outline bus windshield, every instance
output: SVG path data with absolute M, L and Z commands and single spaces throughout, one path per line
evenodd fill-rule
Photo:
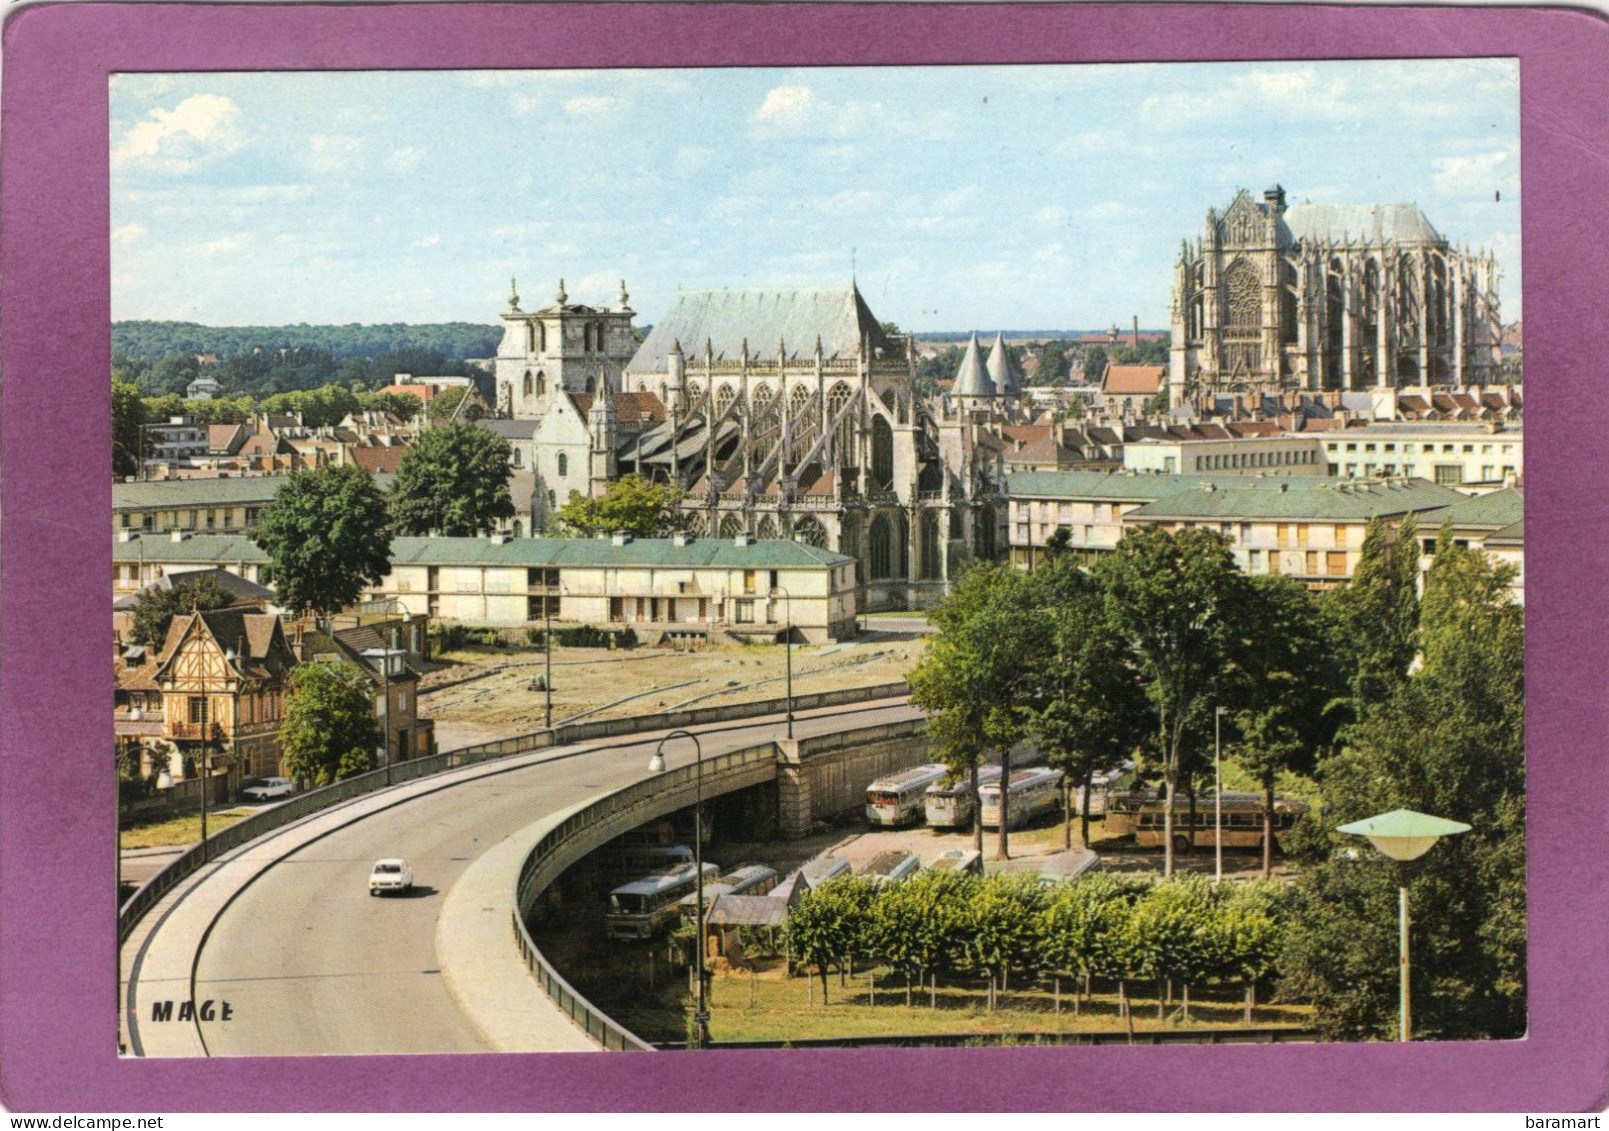
M 898 793 L 888 792 L 875 792 L 868 795 L 868 802 L 875 806 L 897 806 L 900 799 Z

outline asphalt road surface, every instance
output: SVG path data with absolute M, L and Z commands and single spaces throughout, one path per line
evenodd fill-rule
M 208 1026 L 209 1053 L 216 1056 L 409 1053 L 490 1051 L 480 1034 L 458 1009 L 441 976 L 434 937 L 444 895 L 478 854 L 547 813 L 640 780 L 662 732 L 559 749 L 582 752 L 457 785 L 374 814 L 302 848 L 258 877 L 218 916 L 198 961 L 196 999 L 227 999 L 234 1013 L 228 1025 Z M 916 717 L 905 704 L 870 708 L 841 708 L 796 720 L 797 733 L 807 735 Z M 706 755 L 749 746 L 783 733 L 777 720 L 752 720 L 699 731 Z M 375 859 L 402 856 L 413 866 L 416 891 L 405 897 L 369 897 L 365 882 Z M 692 744 L 680 740 L 665 752 L 672 766 L 692 762 Z M 162 945 L 160 929 L 149 945 Z

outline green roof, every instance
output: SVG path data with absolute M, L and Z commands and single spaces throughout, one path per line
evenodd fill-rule
M 680 546 L 672 539 L 633 539 L 620 546 L 609 538 L 514 538 L 502 543 L 481 538 L 403 537 L 392 540 L 392 562 L 398 564 L 517 566 L 637 567 L 820 568 L 848 564 L 855 559 L 828 550 L 788 540 L 756 540 L 740 546 L 731 538 L 695 538 Z
M 235 534 L 211 535 L 192 535 L 175 542 L 168 534 L 147 534 L 125 540 L 118 539 L 113 542 L 113 562 L 118 563 L 133 563 L 143 560 L 202 563 L 224 565 L 237 562 L 263 564 L 269 561 L 268 555 L 256 545 L 249 536 Z
M 288 479 L 288 475 L 259 475 L 222 478 L 158 480 L 113 484 L 113 510 L 151 510 L 251 504 L 270 502 L 279 486 Z M 394 473 L 375 473 L 376 484 L 383 490 L 389 488 Z
M 1267 482 L 1267 479 L 1244 475 L 1230 476 L 1211 476 L 1145 472 L 1126 473 L 1094 471 L 1031 471 L 1012 473 L 1007 480 L 1007 494 L 1018 497 L 1083 498 L 1143 502 L 1152 501 L 1210 483 L 1220 486 L 1242 485 Z M 1277 476 L 1277 482 L 1291 482 L 1290 476 Z
M 1444 519 L 1451 519 L 1455 527 L 1480 527 L 1503 528 L 1522 521 L 1524 512 L 1523 493 L 1516 488 L 1510 487 L 1463 499 L 1452 505 L 1439 515 L 1431 516 L 1438 527 Z
M 1203 485 L 1175 492 L 1132 511 L 1126 518 L 1138 520 L 1200 519 L 1234 521 L 1281 519 L 1331 521 L 1366 520 L 1377 515 L 1391 515 L 1445 508 L 1465 498 L 1457 492 L 1422 480 L 1356 481 L 1304 476 L 1256 480 L 1245 483 Z
M 615 545 L 612 539 L 516 538 L 503 542 L 467 537 L 402 537 L 393 539 L 391 553 L 392 565 L 459 565 L 533 567 L 649 567 L 686 568 L 705 567 L 771 569 L 802 568 L 830 568 L 851 563 L 854 558 L 791 540 L 758 540 L 739 546 L 731 539 L 693 539 L 678 547 L 672 539 L 635 539 L 623 545 Z M 145 559 L 175 562 L 219 564 L 268 562 L 268 555 L 245 535 L 194 535 L 177 542 L 165 535 L 149 535 L 113 543 L 114 563 L 131 563 Z

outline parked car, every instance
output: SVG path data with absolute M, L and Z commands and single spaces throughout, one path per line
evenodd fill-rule
M 413 881 L 413 874 L 407 862 L 402 859 L 383 859 L 376 862 L 369 878 L 369 895 L 374 896 L 389 892 L 406 892 L 412 889 Z
M 263 801 L 292 795 L 295 791 L 295 784 L 291 780 L 281 777 L 270 777 L 248 786 L 242 791 L 242 795 L 246 800 Z

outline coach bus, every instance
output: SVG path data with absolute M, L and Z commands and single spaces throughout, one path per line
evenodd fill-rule
M 920 869 L 920 859 L 915 853 L 895 850 L 881 853 L 870 861 L 859 874 L 873 884 L 878 886 L 899 881 L 912 875 Z
M 698 870 L 695 864 L 685 864 L 649 875 L 616 888 L 609 895 L 605 924 L 608 936 L 613 939 L 649 939 L 678 920 L 678 903 L 687 894 L 696 893 Z M 720 872 L 716 865 L 707 862 L 703 867 L 705 883 L 711 883 Z
M 1012 771 L 1008 789 L 1008 819 L 1010 828 L 1018 828 L 1043 813 L 1054 810 L 1059 802 L 1063 773 L 1059 770 L 1037 768 Z M 1000 823 L 1000 801 L 1001 783 L 997 780 L 988 786 L 980 787 L 981 823 L 986 828 L 997 828 Z
M 1254 792 L 1225 792 L 1222 796 L 1222 814 L 1223 846 L 1227 849 L 1256 849 L 1262 846 L 1265 796 Z M 1214 794 L 1206 793 L 1197 796 L 1194 829 L 1187 797 L 1175 797 L 1172 825 L 1175 851 L 1188 851 L 1192 845 L 1211 849 L 1214 844 L 1215 815 Z M 1129 819 L 1137 847 L 1160 848 L 1164 845 L 1166 801 L 1162 799 L 1143 800 Z M 1283 836 L 1308 809 L 1307 803 L 1276 796 L 1274 806 L 1274 832 L 1276 844 L 1282 843 Z M 1111 817 L 1108 813 L 1108 829 L 1112 832 Z
M 823 855 L 814 858 L 804 864 L 800 870 L 800 878 L 807 888 L 814 888 L 830 880 L 849 873 L 852 867 L 848 860 L 829 855 Z
M 927 825 L 937 828 L 969 828 L 973 808 L 970 774 L 964 774 L 949 785 L 942 779 L 929 785 L 924 795 L 924 811 Z M 980 787 L 1000 778 L 1001 768 L 997 765 L 979 767 L 978 778 Z
M 867 791 L 866 816 L 871 825 L 895 826 L 918 821 L 922 818 L 924 796 L 928 786 L 944 777 L 949 771 L 944 764 L 926 764 L 877 779 L 870 784 Z

